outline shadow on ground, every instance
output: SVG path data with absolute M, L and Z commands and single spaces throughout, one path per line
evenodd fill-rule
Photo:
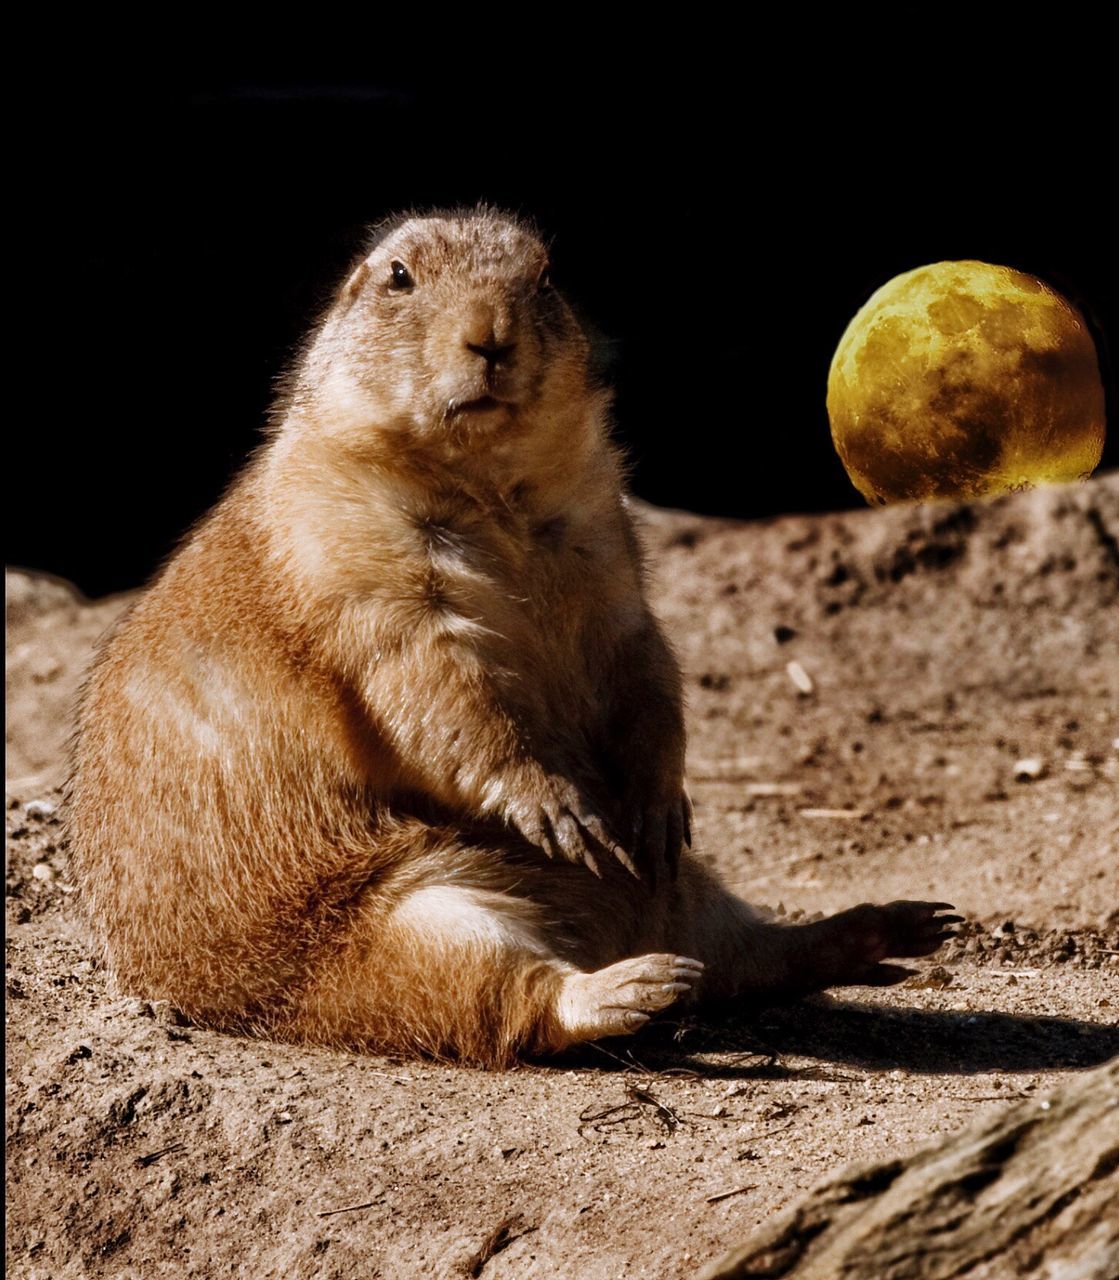
M 843 1066 L 873 1071 L 903 1069 L 910 1072 L 967 1075 L 988 1072 L 1026 1072 L 1089 1068 L 1119 1055 L 1119 1026 L 1058 1017 L 1035 1016 L 989 1011 L 935 1011 L 913 1008 L 886 1008 L 820 997 L 796 1006 L 774 1008 L 750 1019 L 739 1015 L 722 1022 L 664 1022 L 637 1039 L 583 1047 L 565 1056 L 564 1064 L 606 1070 L 641 1067 L 658 1072 L 694 1072 L 713 1077 L 771 1079 L 841 1072 Z M 820 1059 L 821 1067 L 791 1067 L 781 1063 L 784 1056 Z

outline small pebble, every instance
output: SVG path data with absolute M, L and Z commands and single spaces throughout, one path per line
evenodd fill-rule
M 46 818 L 52 816 L 56 811 L 56 805 L 50 801 L 44 800 L 32 800 L 24 806 L 25 813 L 29 816 L 39 818 Z
M 1016 781 L 1033 781 L 1044 777 L 1047 771 L 1045 762 L 1039 758 L 1023 758 L 1014 764 L 1013 775 Z
M 41 862 L 34 865 L 32 869 L 32 876 L 36 879 L 43 882 L 50 882 L 54 877 L 54 870 L 46 863 Z
M 942 990 L 952 985 L 954 979 L 952 974 L 942 966 L 938 965 L 933 967 L 926 972 L 908 979 L 905 984 L 908 988 Z
M 801 663 L 794 660 L 786 664 L 786 673 L 799 692 L 804 695 L 812 694 L 815 686 L 811 677 Z

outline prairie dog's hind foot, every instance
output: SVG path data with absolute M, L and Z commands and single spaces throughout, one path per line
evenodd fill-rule
M 703 976 L 704 965 L 700 961 L 670 954 L 649 954 L 621 961 L 597 971 L 572 973 L 566 977 L 556 1004 L 556 1014 L 562 1040 L 555 1049 L 605 1037 L 631 1034 L 648 1022 L 651 1016 L 693 991 Z
M 962 921 L 962 916 L 941 914 L 953 910 L 951 904 L 901 900 L 882 905 L 863 904 L 806 926 L 810 936 L 805 958 L 815 987 L 858 985 L 886 986 L 895 984 L 912 975 L 913 970 L 901 965 L 885 963 L 888 957 L 918 957 L 930 955 L 956 932 L 950 927 Z

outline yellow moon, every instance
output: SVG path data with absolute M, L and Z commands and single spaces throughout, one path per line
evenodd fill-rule
M 869 503 L 973 498 L 1050 483 L 1087 478 L 1100 461 L 1105 435 L 1104 392 L 1093 339 L 1079 310 L 1041 280 L 1009 268 L 976 261 L 946 261 L 911 270 L 882 285 L 852 319 L 835 352 L 828 378 L 827 405 L 834 444 L 851 480 Z

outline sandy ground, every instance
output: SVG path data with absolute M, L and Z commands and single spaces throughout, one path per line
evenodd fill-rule
M 9 574 L 8 889 L 9 1276 L 16 1277 L 572 1277 L 686 1277 L 846 1161 L 903 1153 L 1119 1050 L 1119 476 L 967 508 L 909 508 L 741 525 L 647 511 L 657 600 L 689 672 L 691 780 L 702 852 L 747 898 L 792 912 L 838 909 L 866 899 L 944 897 L 969 916 L 964 933 L 903 987 L 739 1012 L 719 1024 L 667 1019 L 637 1038 L 586 1049 L 566 1060 L 501 1074 L 251 1042 L 182 1025 L 172 1010 L 108 992 L 78 925 L 57 810 L 69 701 L 92 642 L 122 603 L 85 604 L 55 582 Z

